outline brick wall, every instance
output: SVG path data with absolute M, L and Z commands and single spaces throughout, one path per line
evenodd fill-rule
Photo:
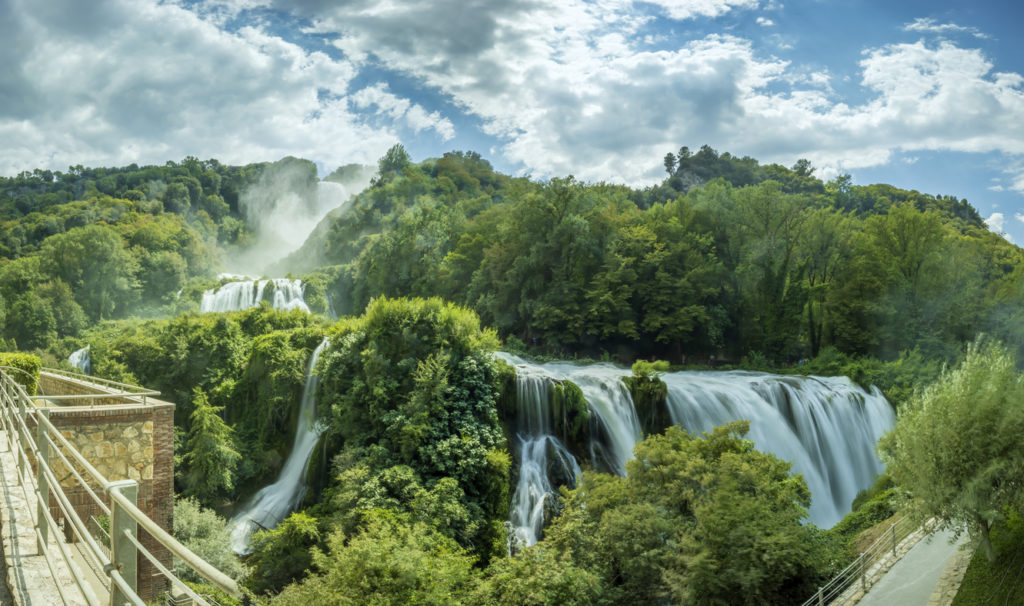
M 137 507 L 169 533 L 173 527 L 173 420 L 174 404 L 148 398 L 146 404 L 124 404 L 124 398 L 111 398 L 111 402 L 104 405 L 92 400 L 61 401 L 62 406 L 49 406 L 51 422 L 97 471 L 109 481 L 132 479 L 139 483 Z M 52 461 L 55 474 L 64 488 L 70 502 L 82 519 L 89 525 L 89 516 L 97 516 L 103 511 L 84 488 L 79 485 L 60 460 Z M 138 561 L 138 591 L 143 600 L 149 602 L 157 598 L 167 587 L 166 580 L 146 557 L 140 554 Z M 71 395 L 100 392 L 99 386 L 74 380 L 58 381 L 44 374 L 42 379 L 48 381 L 42 392 L 48 395 Z M 140 528 L 141 543 L 166 567 L 172 568 L 172 554 Z M 62 516 L 55 500 L 51 497 L 51 513 L 58 519 Z M 109 507 L 109 499 L 94 486 L 94 490 Z M 82 474 L 92 484 L 91 478 Z

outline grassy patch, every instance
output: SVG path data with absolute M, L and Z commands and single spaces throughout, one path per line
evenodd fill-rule
M 1024 522 L 1019 514 L 1010 518 L 1005 525 L 1000 525 L 993 528 L 992 533 L 993 544 L 996 549 L 997 557 L 996 562 L 990 562 L 980 551 L 976 551 L 969 565 L 959 592 L 953 602 L 953 606 L 1024 604 Z

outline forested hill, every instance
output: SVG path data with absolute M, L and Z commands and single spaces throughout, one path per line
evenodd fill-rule
M 789 168 L 721 154 L 705 146 L 694 155 L 684 149 L 664 159 L 669 175 L 660 185 L 643 189 L 577 182 L 571 177 L 541 183 L 497 174 L 478 154 L 454 153 L 415 164 L 398 148 L 381 160 L 381 176 L 348 207 L 328 217 L 283 267 L 297 272 L 316 271 L 327 280 L 339 313 L 359 313 L 374 296 L 438 295 L 473 308 L 503 335 L 557 355 L 610 355 L 623 359 L 652 356 L 706 362 L 711 354 L 733 360 L 748 357 L 781 363 L 815 355 L 830 346 L 842 353 L 893 358 L 916 347 L 927 357 L 951 358 L 980 330 L 1018 344 L 1024 298 L 1021 250 L 986 229 L 976 210 L 964 200 L 903 190 L 887 185 L 854 186 L 847 175 L 822 183 L 805 160 Z
M 824 183 L 803 159 L 790 168 L 702 148 L 693 154 L 685 147 L 663 158 L 667 176 L 662 183 L 642 189 L 579 182 L 570 177 L 541 182 L 499 174 L 479 154 L 456 152 L 415 164 L 398 145 L 381 159 L 372 185 L 322 222 L 298 251 L 269 270 L 278 276 L 288 272 L 307 277 L 307 285 L 330 298 L 339 314 L 357 314 L 375 296 L 439 296 L 470 307 L 507 339 L 554 354 L 706 360 L 710 357 L 784 363 L 834 347 L 838 352 L 893 358 L 916 347 L 927 357 L 951 358 L 978 331 L 1020 344 L 1024 290 L 1020 249 L 988 231 L 978 213 L 966 200 L 918 193 L 887 185 L 854 185 L 846 174 Z M 0 180 L 0 287 L 8 346 L 66 354 L 60 339 L 77 337 L 85 326 L 100 320 L 138 315 L 168 315 L 195 308 L 200 293 L 228 263 L 264 246 L 258 238 L 268 216 L 286 204 L 291 215 L 316 204 L 317 176 L 314 163 L 293 158 L 241 167 L 188 158 L 161 166 L 35 171 Z M 343 183 L 359 176 L 362 168 L 348 165 L 324 179 Z

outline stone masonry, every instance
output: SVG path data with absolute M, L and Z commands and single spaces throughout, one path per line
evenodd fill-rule
M 49 406 L 51 422 L 97 471 L 109 481 L 130 479 L 138 482 L 138 508 L 169 533 L 173 526 L 173 404 L 147 397 L 144 403 L 112 395 L 109 399 L 56 400 L 59 406 Z M 100 516 L 102 509 L 61 462 L 50 455 L 55 472 L 76 512 L 88 525 L 90 516 Z M 89 382 L 42 373 L 39 390 L 46 395 L 96 394 L 104 390 L 100 386 Z M 138 559 L 138 594 L 149 603 L 166 590 L 167 581 L 141 552 Z M 169 568 L 173 565 L 171 553 L 140 528 L 140 541 L 162 565 Z M 50 510 L 56 519 L 62 517 L 56 502 L 51 496 Z M 109 507 L 109 501 L 97 486 L 92 487 Z M 75 469 L 79 474 L 91 481 L 82 469 Z

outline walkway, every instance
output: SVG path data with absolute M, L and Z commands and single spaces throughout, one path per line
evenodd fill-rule
M 7 592 L 6 596 L 0 597 L 0 604 L 5 605 L 9 603 L 25 606 L 36 604 L 52 605 L 61 603 L 61 598 L 53 577 L 43 556 L 39 555 L 31 512 L 36 508 L 35 494 L 31 492 L 26 493 L 17 482 L 17 463 L 8 446 L 6 432 L 0 430 L 0 494 L 3 498 L 0 504 L 0 540 L 2 540 Z M 56 565 L 60 574 L 62 588 L 65 592 L 74 593 L 74 583 L 64 561 L 57 561 Z M 59 550 L 52 532 L 49 543 L 54 554 Z M 85 603 L 73 599 L 72 603 Z
M 959 548 L 968 542 L 965 535 L 954 545 L 948 544 L 952 534 L 947 531 L 940 531 L 928 538 L 921 540 L 878 581 L 858 603 L 859 606 L 931 606 L 950 603 L 956 588 L 939 587 L 944 572 L 951 563 L 956 568 L 966 566 L 970 552 Z M 955 578 L 954 585 L 958 585 L 960 578 Z M 947 578 L 956 575 L 948 574 Z M 968 557 L 959 558 L 963 554 Z

